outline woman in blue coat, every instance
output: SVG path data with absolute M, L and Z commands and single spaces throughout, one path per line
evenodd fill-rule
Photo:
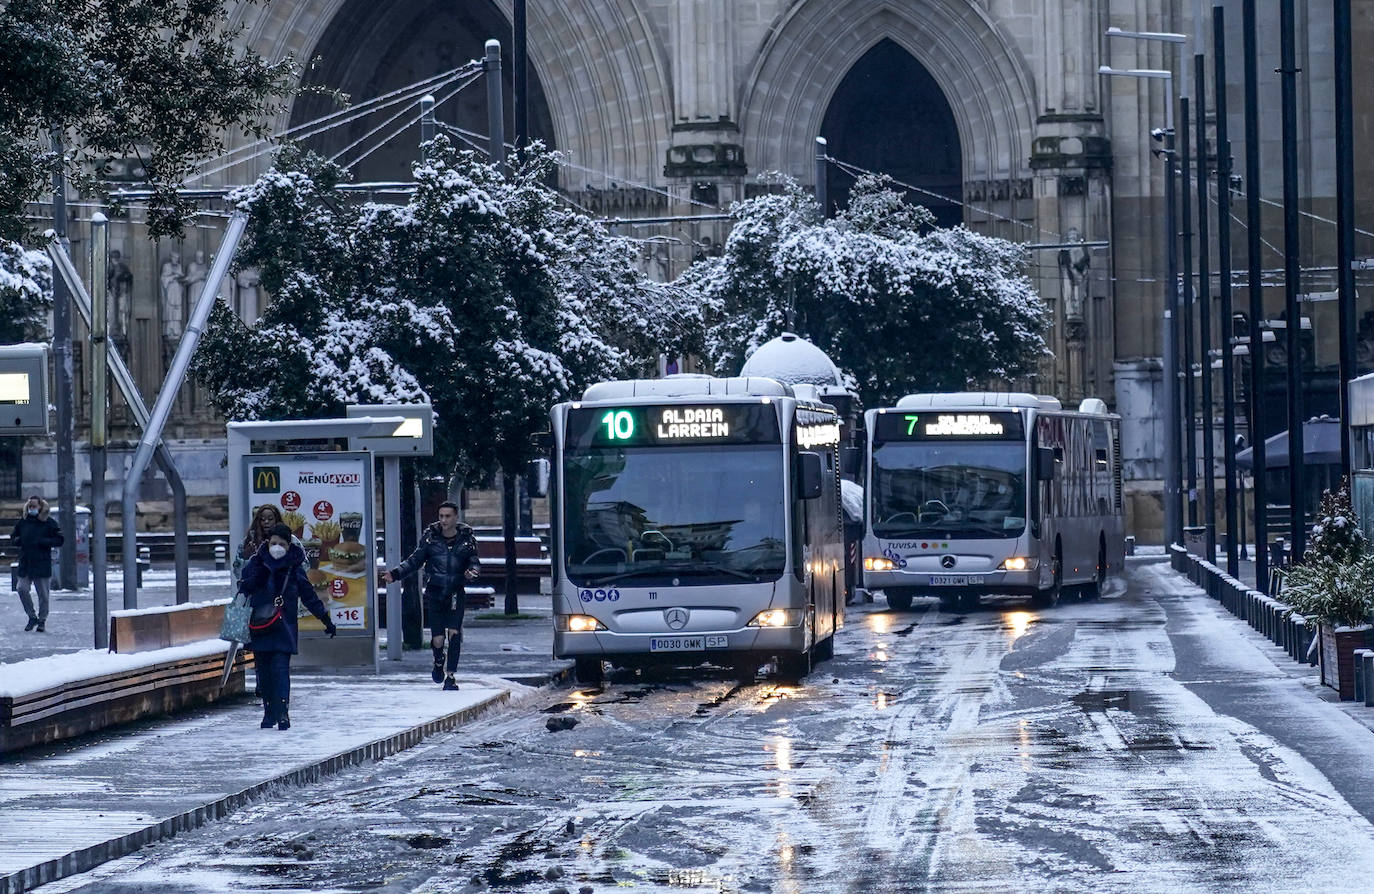
M 264 704 L 264 716 L 260 727 L 266 729 L 275 724 L 279 730 L 289 730 L 290 657 L 298 651 L 298 607 L 301 603 L 324 624 L 325 630 L 332 638 L 337 629 L 306 575 L 302 547 L 292 544 L 292 532 L 285 524 L 276 524 L 270 534 L 244 567 L 240 579 L 240 590 L 248 596 L 253 610 L 249 648 L 254 652 L 256 671 Z

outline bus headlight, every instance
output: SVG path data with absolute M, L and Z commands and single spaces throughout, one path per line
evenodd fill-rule
M 576 614 L 572 615 L 555 615 L 555 628 L 561 631 L 576 632 L 587 632 L 607 629 L 606 626 L 593 617 L 585 615 Z
M 794 609 L 770 609 L 758 613 L 746 626 L 759 627 L 780 627 L 795 626 L 800 623 L 801 611 Z
M 894 561 L 885 557 L 874 557 L 870 556 L 864 558 L 864 569 L 868 571 L 892 571 L 896 566 Z
M 1038 559 L 1029 557 L 1011 557 L 1004 560 L 999 566 L 999 570 L 1016 571 L 1034 570 L 1038 565 Z

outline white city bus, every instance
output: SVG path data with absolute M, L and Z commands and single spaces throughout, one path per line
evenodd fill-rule
M 870 590 L 883 590 L 892 609 L 907 610 L 917 595 L 937 595 L 946 607 L 974 607 L 983 593 L 1027 594 L 1039 605 L 1053 605 L 1066 587 L 1096 596 L 1107 576 L 1124 566 L 1123 506 L 1120 467 L 1119 419 L 1099 399 L 1085 399 L 1077 412 L 1063 410 L 1057 399 L 1020 393 L 908 394 L 893 407 L 868 411 L 863 585 Z
M 839 423 L 834 409 L 820 402 L 812 386 L 788 386 L 766 378 L 681 377 L 599 383 L 588 388 L 581 401 L 559 404 L 551 410 L 555 478 L 551 492 L 554 653 L 561 658 L 573 658 L 578 682 L 599 683 L 607 660 L 616 667 L 716 664 L 750 675 L 772 661 L 783 678 L 798 679 L 809 672 L 812 660 L 831 656 L 834 634 L 843 624 L 843 548 L 839 496 Z

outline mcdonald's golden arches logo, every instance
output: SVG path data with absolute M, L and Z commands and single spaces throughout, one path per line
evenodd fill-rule
M 271 493 L 278 493 L 281 489 L 281 478 L 280 467 L 274 466 L 259 466 L 252 469 L 252 490 L 254 494 Z

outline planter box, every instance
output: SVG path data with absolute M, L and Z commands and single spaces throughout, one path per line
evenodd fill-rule
M 1338 628 L 1322 623 L 1318 627 L 1321 683 L 1336 690 L 1342 700 L 1354 700 L 1355 675 L 1358 671 L 1355 660 L 1354 650 L 1366 648 L 1370 637 L 1371 629 L 1367 624 L 1356 628 L 1342 627 Z

